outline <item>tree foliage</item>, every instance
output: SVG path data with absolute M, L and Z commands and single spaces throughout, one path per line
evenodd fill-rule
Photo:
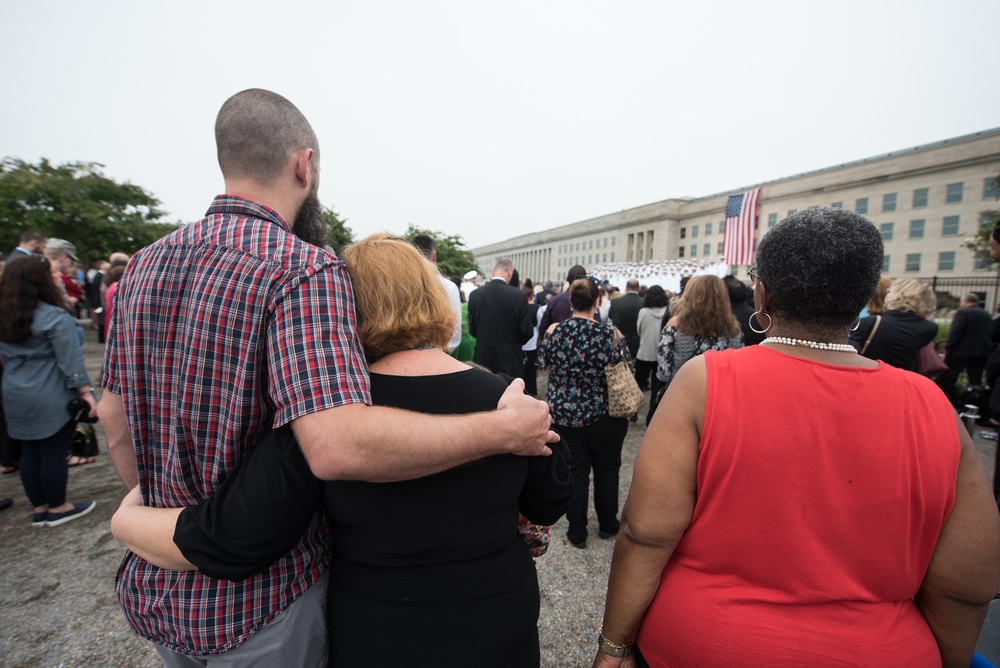
M 466 249 L 464 240 L 458 235 L 446 235 L 441 232 L 420 228 L 410 223 L 403 237 L 411 241 L 415 236 L 426 235 L 434 239 L 438 268 L 446 277 L 462 276 L 470 270 L 478 268 L 473 254 L 470 250 Z
M 7 157 L 0 164 L 0 248 L 5 252 L 16 246 L 20 235 L 26 231 L 38 231 L 48 236 L 66 239 L 75 245 L 82 263 L 86 264 L 93 259 L 105 259 L 114 251 L 132 253 L 178 228 L 178 224 L 166 224 L 158 221 L 165 213 L 158 208 L 160 203 L 153 195 L 141 187 L 130 183 L 119 183 L 101 174 L 102 165 L 90 162 L 76 162 L 53 166 L 46 158 L 35 164 Z
M 990 238 L 994 228 L 1000 221 L 1000 210 L 995 209 L 980 211 L 980 224 L 977 232 L 974 236 L 967 239 L 963 245 L 970 250 L 983 262 L 983 266 L 987 266 L 991 262 L 990 255 Z M 994 188 L 1000 191 L 1000 174 L 994 180 Z
M 330 230 L 330 244 L 338 256 L 341 254 L 344 248 L 354 242 L 354 236 L 352 231 L 346 224 L 347 220 L 340 217 L 332 208 L 324 206 L 322 212 L 323 218 Z

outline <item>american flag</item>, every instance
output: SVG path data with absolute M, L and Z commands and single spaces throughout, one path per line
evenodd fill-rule
M 753 262 L 757 202 L 760 190 L 759 188 L 737 195 L 733 195 L 728 198 L 726 210 L 726 226 L 724 242 L 724 261 L 730 265 L 747 265 Z

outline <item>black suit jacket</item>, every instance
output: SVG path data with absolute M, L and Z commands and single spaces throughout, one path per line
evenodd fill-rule
M 7 255 L 6 260 L 8 263 L 12 260 L 17 259 L 21 257 L 30 257 L 32 253 L 26 253 L 19 248 L 16 248 Z
M 892 309 L 883 312 L 879 325 L 863 355 L 870 359 L 883 361 L 893 366 L 911 371 L 917 371 L 917 356 L 921 348 L 933 341 L 938 331 L 937 324 L 913 313 Z M 867 316 L 861 320 L 858 329 L 850 334 L 850 342 L 860 353 L 875 325 L 878 316 Z
M 468 301 L 469 325 L 470 334 L 476 338 L 473 361 L 497 373 L 505 373 L 516 378 L 523 376 L 523 356 L 522 345 L 532 338 L 535 323 L 531 320 L 526 297 L 522 291 L 499 280 L 492 280 L 470 294 Z
M 611 301 L 608 317 L 613 324 L 624 336 L 632 358 L 635 359 L 639 344 L 639 339 L 637 327 L 638 314 L 644 305 L 644 299 L 636 293 L 628 293 Z
M 946 344 L 946 358 L 988 358 L 992 350 L 991 335 L 992 320 L 990 316 L 985 310 L 978 306 L 970 306 L 958 309 L 953 319 Z

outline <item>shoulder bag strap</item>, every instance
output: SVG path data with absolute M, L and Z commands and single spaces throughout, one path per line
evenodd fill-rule
M 863 356 L 870 344 L 880 324 L 881 320 L 881 315 L 877 315 L 875 323 L 860 352 Z

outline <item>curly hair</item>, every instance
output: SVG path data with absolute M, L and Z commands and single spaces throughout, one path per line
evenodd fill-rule
M 845 209 L 815 208 L 799 212 L 778 223 L 763 237 L 756 251 L 757 273 L 770 298 L 770 309 L 781 316 L 808 327 L 847 327 L 855 320 L 874 293 L 880 277 L 883 260 L 883 245 L 880 233 L 872 222 L 859 214 Z
M 42 255 L 31 255 L 8 262 L 0 278 L 0 313 L 4 314 L 0 321 L 0 340 L 12 343 L 26 340 L 30 335 L 35 312 L 39 304 L 46 303 L 60 307 L 70 312 L 68 305 L 54 281 L 50 262 Z
M 704 275 L 692 277 L 688 283 L 680 302 L 677 315 L 679 328 L 686 334 L 721 337 L 734 337 L 741 331 L 739 324 L 731 310 L 728 291 L 722 279 L 716 276 Z
M 923 318 L 927 318 L 937 307 L 935 296 L 930 286 L 917 279 L 903 279 L 893 282 L 889 288 L 885 298 L 885 308 L 898 310 L 906 312 L 911 312 Z
M 649 308 L 656 308 L 666 306 L 669 302 L 669 295 L 660 285 L 653 285 L 648 288 L 644 297 L 644 307 Z

